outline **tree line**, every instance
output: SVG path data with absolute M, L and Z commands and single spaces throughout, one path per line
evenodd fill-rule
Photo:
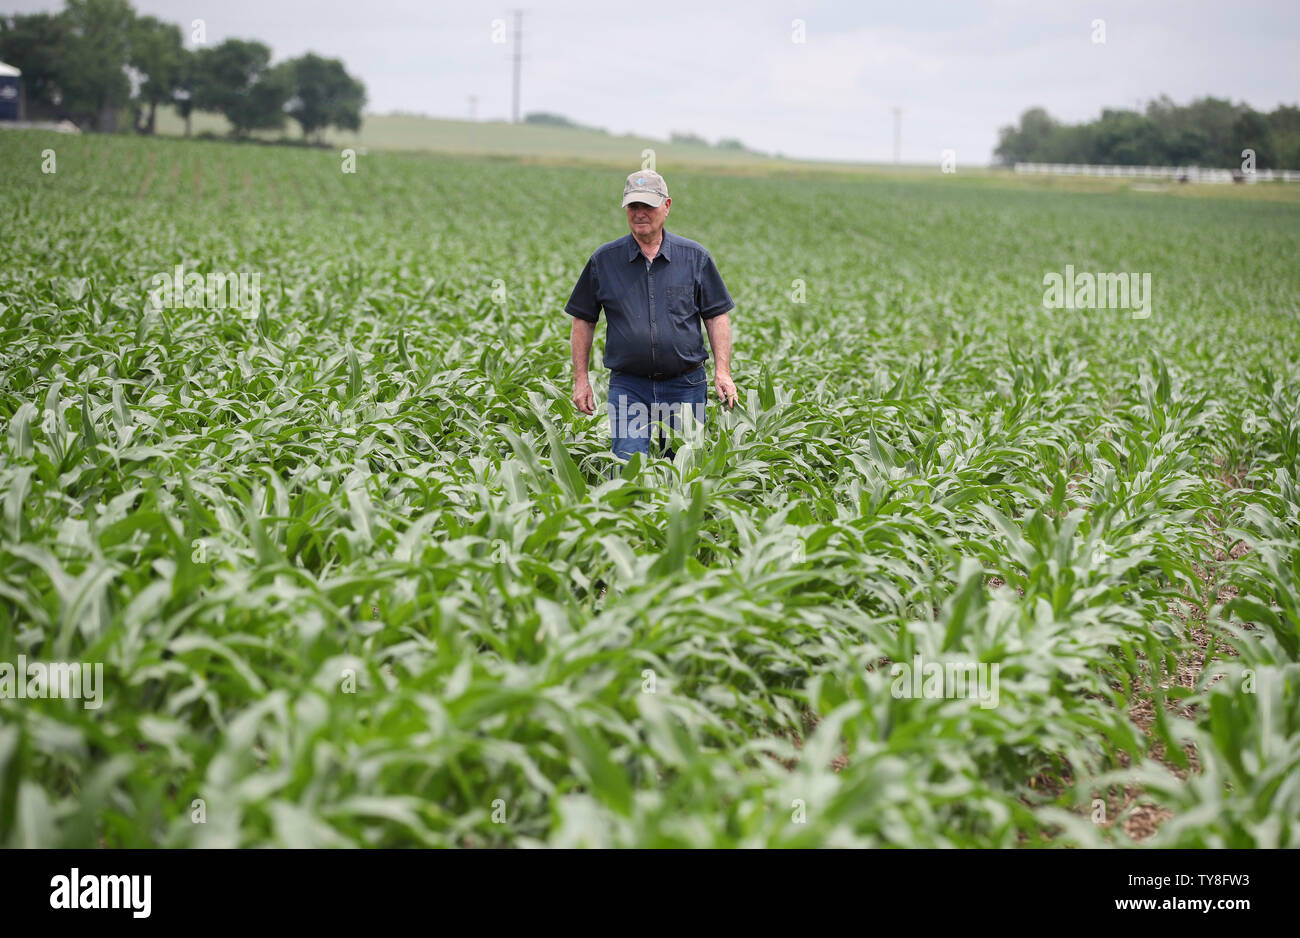
M 21 69 L 28 119 L 69 119 L 86 130 L 117 131 L 120 112 L 129 108 L 132 126 L 138 133 L 153 134 L 159 105 L 174 105 L 184 120 L 188 137 L 194 110 L 224 114 L 236 136 L 245 136 L 255 129 L 282 129 L 287 116 L 300 124 L 304 136 L 319 138 L 326 127 L 359 130 L 365 98 L 364 84 L 347 74 L 342 62 L 311 53 L 272 65 L 270 48 L 258 41 L 233 39 L 208 47 L 203 21 L 192 22 L 191 39 L 198 48 L 185 48 L 181 27 L 150 16 L 138 16 L 127 0 L 69 0 L 60 12 L 0 16 L 0 59 Z
M 1135 110 L 1105 109 L 1097 120 L 1071 125 L 1056 121 L 1041 106 L 1023 112 L 1018 126 L 1002 127 L 995 156 L 1007 165 L 1019 162 L 1077 163 L 1104 165 L 1194 166 L 1230 169 L 1242 167 L 1244 150 L 1253 150 L 1256 169 L 1300 169 L 1300 108 L 1282 105 L 1270 113 L 1261 113 L 1248 106 L 1206 96 L 1182 107 L 1164 95 L 1148 104 L 1144 113 Z

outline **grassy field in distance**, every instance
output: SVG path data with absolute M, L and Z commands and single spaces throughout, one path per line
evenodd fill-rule
M 616 136 L 585 130 L 500 122 L 476 122 L 411 115 L 365 115 L 360 133 L 326 131 L 325 141 L 332 146 L 386 150 L 410 150 L 555 165 L 606 167 L 626 173 L 641 165 L 643 149 L 654 148 L 658 167 L 666 175 L 676 169 L 699 170 L 732 175 L 807 178 L 869 177 L 911 179 L 936 179 L 946 184 L 972 184 L 1065 192 L 1133 192 L 1230 199 L 1300 202 L 1300 184 L 1212 185 L 1186 185 L 1148 180 L 1081 177 L 1018 176 L 1006 169 L 959 163 L 957 174 L 941 174 L 938 153 L 931 166 L 801 160 L 724 150 L 693 144 L 676 144 L 633 135 Z M 219 114 L 199 113 L 193 116 L 192 133 L 228 134 L 230 124 Z M 161 108 L 158 115 L 158 133 L 165 136 L 183 136 L 184 124 L 171 108 Z M 284 132 L 256 132 L 255 139 L 303 139 L 297 124 L 287 120 Z

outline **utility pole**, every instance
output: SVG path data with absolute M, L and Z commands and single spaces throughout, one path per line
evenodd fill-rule
M 513 123 L 520 123 L 521 51 L 522 47 L 522 10 L 514 10 L 514 43 L 513 66 Z
M 469 116 L 471 122 L 476 120 L 477 101 L 478 99 L 476 95 L 469 95 L 468 97 L 470 108 L 470 114 Z
M 901 162 L 901 107 L 893 107 L 894 129 L 893 163 L 898 164 Z

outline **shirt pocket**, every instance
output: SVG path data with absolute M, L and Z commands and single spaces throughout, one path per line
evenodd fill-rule
M 666 303 L 669 314 L 675 319 L 682 321 L 688 320 L 696 315 L 697 311 L 695 301 L 694 287 L 690 285 L 683 286 L 669 286 L 666 290 Z

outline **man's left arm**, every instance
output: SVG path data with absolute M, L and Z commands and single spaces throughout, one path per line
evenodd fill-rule
M 720 400 L 730 409 L 737 403 L 737 389 L 731 377 L 731 331 L 729 311 L 734 309 L 734 302 L 711 255 L 705 252 L 696 273 L 700 315 L 707 331 L 715 362 L 715 386 Z
M 728 408 L 733 407 L 737 401 L 737 390 L 730 373 L 731 357 L 731 331 L 729 314 L 722 313 L 704 320 L 705 326 L 715 362 L 715 386 L 720 400 L 724 402 Z

